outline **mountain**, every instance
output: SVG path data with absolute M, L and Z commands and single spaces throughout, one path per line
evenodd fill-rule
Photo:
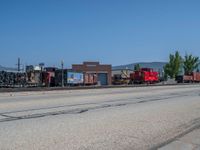
M 138 64 L 141 66 L 139 67 L 146 68 L 152 68 L 156 71 L 162 71 L 164 66 L 166 65 L 166 62 L 138 62 L 140 63 L 135 63 L 124 65 L 116 66 L 112 67 L 113 70 L 124 69 L 129 69 L 133 70 L 135 65 Z
M 17 69 L 16 68 L 4 67 L 0 65 L 0 71 L 17 71 Z

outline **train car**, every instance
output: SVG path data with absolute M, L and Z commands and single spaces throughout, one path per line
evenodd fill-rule
M 115 85 L 124 85 L 129 84 L 130 80 L 130 77 L 123 77 L 122 74 L 114 74 L 112 78 L 112 84 Z
M 62 69 L 64 70 L 60 69 L 56 69 L 58 70 L 55 70 L 55 86 L 57 86 L 61 87 L 62 85 L 62 73 L 63 73 L 63 80 L 64 86 L 67 86 L 67 77 L 64 76 L 65 75 L 67 75 L 67 69 Z
M 42 73 L 42 80 L 44 81 L 42 81 L 44 85 L 44 86 L 49 87 L 54 87 L 55 85 L 55 71 L 58 69 L 54 67 L 46 67 Z
M 4 71 L 0 71 L 0 87 L 21 87 L 25 86 L 26 82 L 26 74 L 24 72 L 20 72 Z
M 158 72 L 154 71 L 152 70 L 154 69 L 148 68 L 142 68 L 138 71 L 134 71 L 136 72 L 130 74 L 131 83 L 141 84 L 144 83 L 150 83 L 150 84 L 159 82 Z
M 133 73 L 133 70 L 129 69 L 114 69 L 116 70 L 112 70 L 112 84 L 115 85 L 125 85 L 129 84 L 130 80 L 130 74 Z
M 190 75 L 180 75 L 176 77 L 176 81 L 179 83 L 195 83 L 193 82 L 199 83 L 200 81 L 200 73 L 198 72 L 194 72 Z
M 42 71 L 42 82 L 43 86 L 50 87 L 54 87 L 55 85 L 55 72 L 48 72 L 44 71 L 43 73 Z
M 176 76 L 176 79 L 177 83 L 192 83 L 193 81 L 193 76 L 191 75 L 178 75 L 180 76 Z
M 119 85 L 123 84 L 123 80 L 121 74 L 114 74 L 112 78 L 112 84 L 115 85 Z
M 200 82 L 200 73 L 198 72 L 194 72 L 193 75 L 193 82 Z
M 41 85 L 41 81 L 42 77 L 41 72 L 37 71 L 29 71 L 31 72 L 26 72 L 26 85 L 29 86 L 37 86 Z
M 26 86 L 29 87 L 33 87 L 42 86 L 43 75 L 42 72 L 41 68 L 38 66 L 28 65 L 30 66 L 26 66 Z

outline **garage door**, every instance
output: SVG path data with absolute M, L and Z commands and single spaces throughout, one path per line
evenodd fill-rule
M 105 73 L 99 73 L 98 76 L 98 80 L 101 84 L 102 85 L 107 85 L 108 83 L 107 78 L 107 74 Z

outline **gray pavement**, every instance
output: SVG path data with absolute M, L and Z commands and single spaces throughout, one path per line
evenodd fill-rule
M 198 140 L 191 142 L 187 142 L 187 139 L 183 140 L 181 138 L 195 130 L 196 136 L 200 135 L 197 129 L 200 127 L 200 85 L 189 85 L 187 86 L 144 87 L 131 88 L 111 89 L 79 90 L 66 91 L 34 92 L 4 93 L 0 93 L 0 149 L 5 150 L 10 150 L 14 149 L 21 150 L 41 150 L 46 149 L 50 150 L 61 149 L 80 150 L 84 149 L 91 150 L 97 149 L 102 150 L 108 150 L 112 149 L 117 150 L 147 149 L 168 148 L 171 143 L 175 147 L 180 144 L 184 148 L 198 148 Z
M 171 149 L 176 150 L 200 150 L 200 129 L 196 129 L 187 134 L 181 137 L 176 139 L 172 142 L 158 149 L 161 150 L 173 150 Z

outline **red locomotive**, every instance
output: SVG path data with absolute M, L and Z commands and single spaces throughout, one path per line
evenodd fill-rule
M 138 71 L 134 71 L 136 72 L 130 74 L 130 77 L 131 83 L 135 83 L 139 84 L 146 83 L 151 83 L 149 84 L 159 82 L 158 72 L 154 71 L 152 70 L 154 69 L 148 68 L 142 68 Z

